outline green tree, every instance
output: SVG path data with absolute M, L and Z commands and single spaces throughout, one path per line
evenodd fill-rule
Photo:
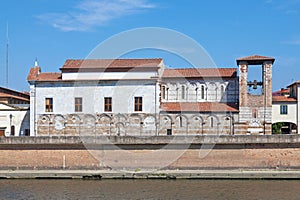
M 281 134 L 281 129 L 283 125 L 284 127 L 284 122 L 277 122 L 279 123 L 272 124 L 272 133 L 275 134 Z

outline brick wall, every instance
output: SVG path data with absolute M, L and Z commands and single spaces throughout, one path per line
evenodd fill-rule
M 263 169 L 275 168 L 280 169 L 295 168 L 300 169 L 300 148 L 249 148 L 245 149 L 215 149 L 211 151 L 195 149 L 190 149 L 186 151 L 180 150 L 165 150 L 159 151 L 154 159 L 148 159 L 147 155 L 159 150 L 127 150 L 127 153 L 130 153 L 133 159 L 123 156 L 122 151 L 118 150 L 97 150 L 99 154 L 106 154 L 102 161 L 96 159 L 86 150 L 82 149 L 78 150 L 62 149 L 46 149 L 42 150 L 36 149 L 10 150 L 1 150 L 0 159 L 0 169 L 105 169 L 109 164 L 113 168 L 129 168 L 133 169 L 150 168 L 155 168 L 164 167 L 164 165 L 170 163 L 166 168 L 197 169 L 227 169 L 231 168 L 244 169 L 254 169 L 258 168 Z M 170 160 L 169 158 L 177 154 L 181 155 L 178 159 Z M 207 152 L 209 154 L 202 158 Z

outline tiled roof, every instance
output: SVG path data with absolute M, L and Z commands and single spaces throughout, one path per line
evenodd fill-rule
M 179 69 L 165 69 L 163 74 L 163 78 L 174 78 L 178 77 L 193 78 L 212 77 L 232 78 L 237 76 L 237 69 L 235 68 L 183 68 Z
M 250 65 L 251 64 L 258 64 L 264 61 L 271 61 L 273 63 L 275 60 L 275 58 L 265 56 L 255 55 L 251 55 L 253 56 L 249 56 L 240 58 L 237 59 L 237 64 L 239 64 L 239 62 L 244 61 L 248 61 Z
M 9 94 L 1 92 L 0 93 L 0 98 L 11 98 L 20 100 L 27 101 L 29 102 L 29 98 L 25 98 L 20 96 Z
M 60 73 L 40 73 L 36 79 L 36 80 L 41 81 L 56 81 L 61 80 L 61 78 L 62 74 Z
M 167 112 L 238 112 L 238 107 L 236 104 L 232 103 L 228 103 L 210 102 L 181 102 L 183 103 L 175 102 L 170 102 L 166 103 L 162 103 L 161 106 L 162 109 Z
M 28 81 L 35 80 L 36 80 L 36 79 L 39 74 L 41 70 L 40 67 L 32 67 L 30 70 L 29 75 L 28 73 L 27 79 Z
M 273 96 L 272 98 L 272 102 L 296 102 L 297 100 L 296 99 L 292 97 L 280 96 Z
M 40 69 L 40 67 L 35 67 L 31 68 L 27 78 L 28 81 L 57 81 L 61 80 L 61 78 L 62 74 L 60 73 L 42 73 Z
M 30 96 L 28 92 L 21 92 L 14 90 L 2 87 L 0 87 L 0 97 L 6 98 L 9 97 L 16 98 L 22 100 L 29 100 L 30 98 Z
M 284 89 L 282 88 L 281 90 L 273 92 L 272 95 L 275 96 L 282 96 L 289 95 L 290 91 L 289 89 Z
M 80 59 L 75 60 L 71 59 L 67 60 L 66 61 L 61 69 L 61 70 L 70 69 L 78 69 L 83 68 L 83 69 L 87 68 L 90 69 L 97 68 L 101 68 L 105 69 L 106 68 L 125 68 L 146 67 L 158 67 L 159 64 L 161 64 L 162 60 L 161 58 L 154 58 L 152 59 L 84 59 L 86 60 Z

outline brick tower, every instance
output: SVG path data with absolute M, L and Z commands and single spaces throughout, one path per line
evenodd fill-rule
M 274 58 L 256 55 L 246 57 L 237 59 L 237 64 L 239 67 L 239 112 L 239 119 L 236 125 L 237 130 L 235 134 L 272 134 L 272 66 L 275 60 Z M 254 65 L 261 66 L 261 71 L 262 77 L 256 77 L 262 81 L 252 80 L 248 80 L 248 73 Z M 260 87 L 260 94 L 251 94 L 248 90 L 256 90 Z

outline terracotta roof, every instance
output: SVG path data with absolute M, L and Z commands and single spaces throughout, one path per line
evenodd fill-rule
M 36 80 L 36 79 L 39 74 L 41 70 L 40 67 L 32 67 L 30 70 L 29 75 L 28 73 L 27 79 L 28 81 L 35 80 Z
M 247 61 L 249 65 L 250 64 L 259 64 L 263 62 L 264 61 L 271 61 L 273 63 L 275 60 L 275 58 L 265 56 L 255 55 L 251 55 L 253 56 L 249 56 L 240 58 L 237 59 L 237 62 L 238 66 L 240 62 L 243 61 Z
M 42 73 L 39 67 L 34 67 L 32 68 L 31 68 L 27 78 L 28 81 L 57 81 L 61 80 L 61 78 L 62 74 L 60 73 Z
M 20 100 L 27 101 L 29 102 L 29 98 L 30 97 L 26 98 L 19 96 L 5 93 L 1 92 L 0 93 L 0 98 L 12 98 Z
M 273 96 L 272 98 L 272 102 L 295 102 L 298 100 L 292 97 L 280 96 L 279 96 Z
M 235 68 L 183 68 L 179 69 L 165 69 L 163 74 L 163 78 L 173 78 L 180 77 L 193 78 L 212 77 L 218 77 L 229 78 L 236 77 L 237 75 L 237 69 Z
M 272 95 L 275 96 L 282 96 L 289 95 L 290 91 L 291 90 L 282 88 L 281 90 L 273 92 Z
M 40 73 L 36 79 L 38 81 L 57 81 L 61 80 L 62 73 L 61 75 L 61 73 Z
M 169 102 L 167 103 L 162 103 L 161 106 L 162 109 L 167 112 L 238 112 L 238 106 L 234 103 L 229 103 L 209 102 L 181 102 L 183 103 L 175 102 Z
M 151 59 L 84 59 L 75 60 L 71 59 L 67 60 L 66 61 L 61 69 L 61 70 L 70 69 L 95 69 L 118 68 L 127 68 L 144 67 L 142 68 L 151 67 L 158 67 L 158 65 L 162 63 L 162 58 L 153 58 Z
M 0 87 L 0 97 L 13 97 L 18 98 L 22 100 L 29 100 L 30 98 L 30 94 L 27 92 L 21 92 L 14 90 L 2 87 Z

